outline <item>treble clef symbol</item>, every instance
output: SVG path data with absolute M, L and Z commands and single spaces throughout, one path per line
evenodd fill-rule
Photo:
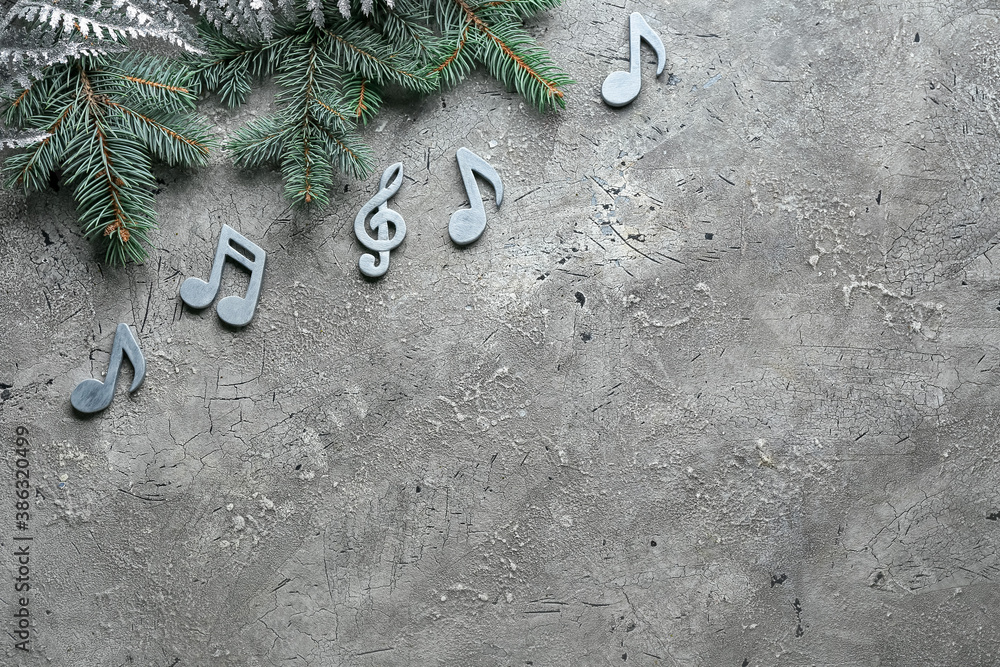
M 380 181 L 380 190 L 361 209 L 355 218 L 354 229 L 359 242 L 370 251 L 379 253 L 377 258 L 374 254 L 362 254 L 359 260 L 359 269 L 365 276 L 373 278 L 381 277 L 387 272 L 389 265 L 389 252 L 401 244 L 405 236 L 406 230 L 405 222 L 399 213 L 388 208 L 387 201 L 400 190 L 403 176 L 403 166 L 400 162 L 389 166 L 384 172 Z M 365 218 L 378 208 L 369 222 L 371 229 L 377 233 L 377 238 L 372 238 L 365 226 Z M 389 224 L 394 227 L 394 235 L 389 237 Z

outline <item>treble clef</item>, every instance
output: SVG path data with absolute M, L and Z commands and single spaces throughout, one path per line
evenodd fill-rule
M 362 254 L 359 260 L 359 270 L 366 276 L 372 278 L 382 277 L 387 271 L 389 266 L 389 252 L 400 245 L 405 237 L 406 226 L 401 214 L 388 208 L 387 202 L 400 188 L 403 176 L 403 166 L 400 162 L 391 165 L 384 171 L 379 184 L 380 190 L 361 209 L 356 217 L 354 225 L 355 234 L 362 245 L 373 253 L 378 253 L 377 257 L 373 254 Z M 365 219 L 375 210 L 369 224 L 372 230 L 376 232 L 378 238 L 372 238 L 365 227 Z M 389 224 L 394 227 L 394 235 L 389 237 Z

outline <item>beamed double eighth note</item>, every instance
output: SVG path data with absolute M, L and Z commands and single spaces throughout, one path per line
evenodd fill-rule
M 221 231 L 208 283 L 196 277 L 189 277 L 181 286 L 180 295 L 184 303 L 195 309 L 205 308 L 214 300 L 220 287 L 223 267 L 227 257 L 250 271 L 250 279 L 246 297 L 227 296 L 218 303 L 217 310 L 219 317 L 229 325 L 238 327 L 247 325 L 252 318 L 260 295 L 266 256 L 265 251 L 229 226 L 224 224 Z M 245 251 L 252 256 L 248 257 L 241 250 Z
M 662 73 L 666 62 L 665 49 L 659 36 L 648 24 L 639 12 L 632 12 L 629 21 L 629 34 L 630 66 L 628 71 L 613 72 L 604 81 L 601 92 L 602 97 L 609 106 L 618 107 L 628 105 L 638 96 L 641 86 L 641 71 L 640 40 L 645 41 L 657 54 L 657 77 Z
M 145 361 L 137 341 L 126 324 L 121 323 L 117 326 L 105 381 L 90 379 L 83 380 L 74 389 L 71 395 L 71 405 L 80 413 L 94 413 L 106 409 L 111 403 L 123 356 L 127 356 L 134 369 L 134 378 L 128 393 L 136 391 L 142 383 L 145 375 Z
M 486 224 L 486 212 L 475 176 L 477 174 L 489 182 L 494 189 L 497 207 L 501 205 L 503 197 L 503 184 L 497 171 L 482 158 L 466 148 L 458 148 L 456 156 L 459 166 L 461 175 L 471 207 L 470 209 L 460 209 L 452 214 L 449 223 L 449 234 L 454 243 L 461 245 L 467 245 L 476 241 L 484 232 Z
M 402 242 L 406 233 L 405 221 L 399 213 L 388 208 L 387 201 L 400 190 L 403 177 L 403 166 L 401 162 L 389 166 L 384 172 L 381 178 L 378 191 L 361 209 L 355 218 L 354 229 L 358 240 L 363 246 L 377 255 L 364 253 L 359 260 L 359 269 L 365 276 L 374 278 L 383 276 L 388 271 L 390 251 L 398 247 Z M 365 226 L 365 220 L 374 210 L 374 214 L 368 224 L 378 237 L 372 239 Z M 389 231 L 390 224 L 393 228 L 393 233 L 390 238 Z

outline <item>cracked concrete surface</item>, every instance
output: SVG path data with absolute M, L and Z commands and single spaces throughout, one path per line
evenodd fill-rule
M 69 197 L 2 198 L 0 296 L 2 336 L 0 430 L 10 470 L 16 427 L 30 429 L 33 498 L 32 651 L 13 649 L 14 477 L 0 485 L 0 598 L 4 607 L 2 664 L 190 666 L 633 665 L 983 665 L 997 663 L 1000 517 L 998 342 L 1000 12 L 988 2 L 680 1 L 617 5 L 582 0 L 550 12 L 530 27 L 575 80 L 565 113 L 541 117 L 484 75 L 415 105 L 400 101 L 365 130 L 380 165 L 366 182 L 343 182 L 330 209 L 312 217 L 287 211 L 276 172 L 238 172 L 222 157 L 194 176 L 163 170 L 158 245 L 145 266 L 108 270 L 80 234 Z M 214 312 L 183 309 L 177 293 L 186 276 L 206 276 L 221 224 L 228 223 L 268 250 L 267 276 L 255 320 L 243 330 L 224 329 Z M 351 223 L 386 165 L 402 159 L 408 176 L 392 203 L 410 230 L 384 280 L 361 279 Z M 499 211 L 487 200 L 488 228 L 477 245 L 459 250 L 447 240 L 448 215 L 465 203 L 453 152 L 465 144 L 498 169 L 508 191 Z M 145 386 L 128 398 L 129 366 L 106 413 L 80 420 L 68 405 L 74 385 L 105 370 L 116 323 L 133 325 L 148 362 Z M 625 66 L 628 12 L 641 11 L 667 46 L 667 71 L 656 81 L 645 48 L 643 91 L 632 106 L 613 111 L 599 101 L 604 76 Z M 243 110 L 204 109 L 229 130 L 273 100 L 264 90 Z M 225 291 L 241 290 L 247 276 L 227 268 Z

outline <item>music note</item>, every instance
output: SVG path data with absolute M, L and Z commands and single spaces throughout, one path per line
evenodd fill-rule
M 214 300 L 220 287 L 224 261 L 228 257 L 251 272 L 249 286 L 245 297 L 229 296 L 222 299 L 217 306 L 218 315 L 223 321 L 232 326 L 245 326 L 252 319 L 260 294 L 266 254 L 262 249 L 229 226 L 224 224 L 221 232 L 208 283 L 196 277 L 190 277 L 181 285 L 180 296 L 184 303 L 195 309 L 205 308 Z M 232 246 L 233 243 L 252 255 L 252 260 Z
M 495 192 L 497 207 L 501 205 L 503 197 L 503 184 L 498 174 L 490 164 L 467 148 L 459 148 L 456 155 L 465 189 L 471 205 L 471 209 L 460 209 L 452 214 L 449 223 L 449 235 L 457 245 L 467 245 L 473 243 L 482 235 L 486 225 L 486 214 L 481 195 L 475 176 L 477 174 L 490 182 Z
M 622 71 L 614 72 L 607 77 L 603 83 L 601 93 L 604 100 L 609 106 L 616 107 L 624 106 L 630 103 L 638 96 L 641 87 L 640 60 L 640 40 L 645 41 L 657 54 L 657 77 L 662 73 L 666 62 L 665 50 L 661 39 L 638 12 L 634 12 L 630 15 L 629 26 L 630 68 L 628 72 Z
M 400 190 L 403 177 L 403 164 L 399 162 L 390 166 L 384 171 L 379 184 L 380 190 L 361 209 L 355 218 L 354 229 L 359 242 L 369 250 L 378 253 L 377 257 L 372 254 L 363 253 L 359 260 L 359 269 L 365 276 L 373 278 L 384 276 L 389 267 L 389 252 L 401 244 L 406 234 L 406 224 L 399 213 L 388 208 L 387 201 Z M 373 239 L 368 233 L 365 227 L 365 219 L 378 207 L 369 224 L 372 230 L 376 232 L 377 239 Z M 389 224 L 394 227 L 394 235 L 389 237 Z
M 78 411 L 84 413 L 94 413 L 106 409 L 111 403 L 123 356 L 127 356 L 134 369 L 134 378 L 128 393 L 136 391 L 143 381 L 145 373 L 145 361 L 137 341 L 126 324 L 122 323 L 117 326 L 105 382 L 94 379 L 83 380 L 75 387 L 71 395 L 71 405 Z

